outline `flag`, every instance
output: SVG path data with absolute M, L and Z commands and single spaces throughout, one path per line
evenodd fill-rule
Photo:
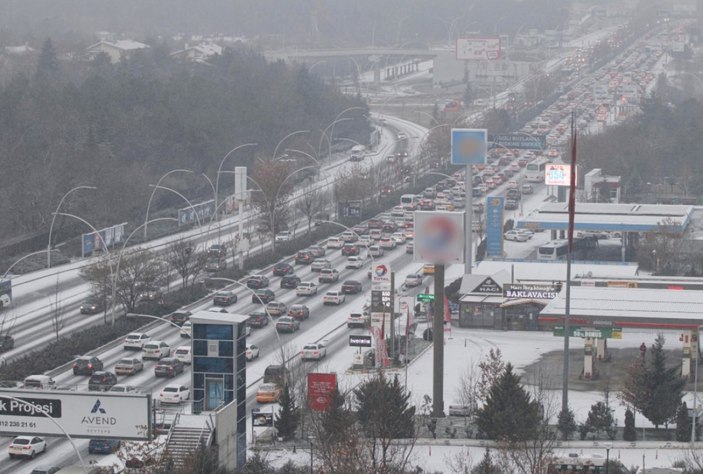
M 449 304 L 449 301 L 446 295 L 444 297 L 444 331 L 447 332 L 451 333 L 451 312 Z

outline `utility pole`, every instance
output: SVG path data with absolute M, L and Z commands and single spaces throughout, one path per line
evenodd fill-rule
M 432 417 L 437 418 L 444 417 L 443 404 L 443 381 L 444 359 L 444 280 L 445 264 L 434 264 L 434 292 L 432 337 L 433 347 L 433 404 Z

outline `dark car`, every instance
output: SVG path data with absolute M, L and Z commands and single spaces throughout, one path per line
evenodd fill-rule
M 518 209 L 518 203 L 516 200 L 510 199 L 506 199 L 504 205 L 504 209 L 507 210 L 514 210 Z
M 160 360 L 155 367 L 154 372 L 156 377 L 174 377 L 184 371 L 184 364 L 178 359 L 169 357 Z
M 360 251 L 359 247 L 356 245 L 351 243 L 347 243 L 342 246 L 341 252 L 343 256 L 355 256 L 359 255 Z
M 387 234 L 391 234 L 395 232 L 396 232 L 397 228 L 396 224 L 392 222 L 385 222 L 382 228 L 382 232 Z
M 258 289 L 267 287 L 269 285 L 269 281 L 267 277 L 263 275 L 255 275 L 248 278 L 246 283 L 248 288 L 253 289 Z
M 224 244 L 212 244 L 208 249 L 208 255 L 215 257 L 222 258 L 226 257 L 226 248 Z
M 273 269 L 273 275 L 276 276 L 284 276 L 293 273 L 294 269 L 293 266 L 287 263 L 284 262 L 280 262 L 274 266 Z
M 8 351 L 14 348 L 14 339 L 12 336 L 8 335 L 4 335 L 0 336 L 0 353 Z
M 96 314 L 104 310 L 104 305 L 102 301 L 94 300 L 86 300 L 80 307 L 80 314 Z
M 117 383 L 117 378 L 115 374 L 111 372 L 105 371 L 95 371 L 91 376 L 88 383 L 88 389 L 91 391 L 108 391 L 111 387 Z
M 288 312 L 288 316 L 292 317 L 298 320 L 303 320 L 309 318 L 309 309 L 306 305 L 298 304 L 294 304 L 289 308 Z
M 232 291 L 218 291 L 213 298 L 213 305 L 218 306 L 228 306 L 233 304 L 237 302 L 238 298 L 236 294 Z
M 281 278 L 280 285 L 281 288 L 296 289 L 301 280 L 298 276 L 294 275 L 286 275 Z
M 391 195 L 394 191 L 392 187 L 390 186 L 382 186 L 380 190 L 380 196 L 383 197 L 387 197 Z
M 381 229 L 383 226 L 383 221 L 379 219 L 370 219 L 368 222 L 368 228 L 371 229 Z
M 315 258 L 319 258 L 325 256 L 326 252 L 325 248 L 321 246 L 314 245 L 307 248 L 308 251 L 312 253 L 312 254 Z
M 356 233 L 358 235 L 363 235 L 368 233 L 368 226 L 365 224 L 357 224 L 352 227 L 352 231 Z
M 246 322 L 249 327 L 256 328 L 262 328 L 267 325 L 268 325 L 269 321 L 267 315 L 262 312 L 253 312 L 255 313 L 250 313 L 249 317 Z
M 308 251 L 300 251 L 295 255 L 295 260 L 296 264 L 309 264 L 313 261 L 314 257 L 312 253 Z
M 74 375 L 92 375 L 95 371 L 99 371 L 103 370 L 103 362 L 97 357 L 78 357 L 74 362 L 72 366 Z
M 111 454 L 116 451 L 120 448 L 120 440 L 114 439 L 91 439 L 89 442 L 89 454 Z
M 252 297 L 252 303 L 258 304 L 261 303 L 266 304 L 271 301 L 275 300 L 275 295 L 273 291 L 269 289 L 257 289 Z
M 54 466 L 40 466 L 33 469 L 30 474 L 54 474 L 60 471 L 62 467 Z
M 187 312 L 174 312 L 171 316 L 171 321 L 176 324 L 180 326 L 181 326 L 187 321 L 188 321 L 191 315 L 191 312 L 185 311 Z
M 290 332 L 290 333 L 300 330 L 300 323 L 295 319 L 291 317 L 284 316 L 280 317 L 276 324 L 276 330 L 279 332 Z
M 356 294 L 362 292 L 362 286 L 361 282 L 354 280 L 346 280 L 342 285 L 341 289 L 342 293 L 347 294 Z

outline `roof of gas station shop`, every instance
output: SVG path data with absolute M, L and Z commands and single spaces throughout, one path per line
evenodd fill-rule
M 681 233 L 685 231 L 692 218 L 694 207 L 687 205 L 661 205 L 628 203 L 624 204 L 602 203 L 585 203 L 577 202 L 575 209 L 574 229 L 585 231 L 636 232 L 650 232 L 655 231 L 664 226 L 668 232 Z M 569 221 L 568 202 L 547 202 L 522 217 L 516 219 L 516 228 L 535 228 L 551 230 L 567 230 Z

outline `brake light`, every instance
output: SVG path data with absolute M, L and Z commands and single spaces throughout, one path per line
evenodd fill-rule
M 92 364 L 88 364 L 88 369 L 92 369 L 93 367 L 93 365 Z
M 25 446 L 21 449 L 29 449 L 32 447 L 30 446 Z
M 77 367 L 77 363 L 74 363 L 72 367 L 75 368 Z

